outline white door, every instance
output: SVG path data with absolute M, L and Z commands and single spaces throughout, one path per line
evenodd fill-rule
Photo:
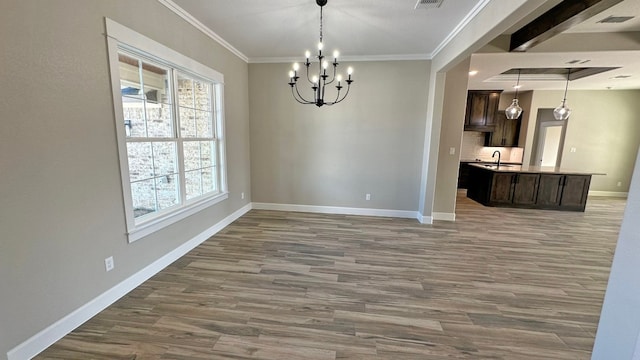
M 539 132 L 538 147 L 536 156 L 537 164 L 540 166 L 551 166 L 553 167 L 558 166 L 559 152 L 562 141 L 563 129 L 563 123 L 551 122 L 545 122 L 540 124 Z

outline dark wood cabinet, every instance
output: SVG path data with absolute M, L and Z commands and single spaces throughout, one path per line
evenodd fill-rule
M 494 131 L 486 134 L 485 141 L 485 146 L 500 147 L 514 147 L 518 146 L 518 141 L 522 114 L 517 120 L 510 120 L 506 118 L 504 110 L 499 110 L 494 121 Z
M 471 169 L 468 163 L 461 162 L 459 166 L 459 172 L 457 188 L 460 189 L 467 189 L 470 181 L 470 177 Z
M 558 175 L 542 174 L 540 177 L 538 189 L 537 204 L 542 207 L 555 207 L 559 206 L 560 202 L 560 195 L 562 191 L 562 187 L 565 176 L 563 175 Z
M 540 175 L 536 174 L 530 174 L 517 174 L 515 177 L 515 181 L 513 197 L 513 203 L 520 205 L 531 205 L 536 203 L 536 199 L 538 188 L 538 184 Z
M 517 207 L 541 209 L 576 211 L 585 211 L 591 175 L 555 174 L 538 173 L 529 171 L 525 172 L 512 172 L 496 171 L 475 166 L 471 166 L 471 177 L 475 180 L 469 184 L 466 196 L 487 206 Z
M 488 91 L 468 91 L 465 121 L 465 125 L 464 129 L 470 131 L 493 131 L 495 126 L 495 121 L 497 114 L 501 90 L 490 90 Z
M 564 179 L 562 193 L 559 206 L 567 208 L 572 208 L 583 211 L 586 204 L 586 199 L 587 199 L 591 176 L 579 175 L 566 175 Z
M 536 201 L 537 189 L 539 178 L 538 174 L 499 173 L 495 173 L 493 176 L 489 201 L 495 205 L 504 204 L 526 205 L 535 204 Z
M 495 204 L 510 204 L 513 199 L 513 187 L 514 181 L 516 174 L 512 173 L 494 173 L 493 178 L 491 189 L 491 193 L 489 201 Z

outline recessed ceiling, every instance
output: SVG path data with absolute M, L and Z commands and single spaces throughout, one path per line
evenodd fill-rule
M 479 7 L 487 4 L 487 0 L 446 0 L 437 8 L 415 9 L 416 0 L 329 0 L 324 9 L 324 43 L 328 50 L 338 49 L 344 58 L 356 60 L 360 58 L 428 58 L 457 26 Z M 319 7 L 314 0 L 275 0 L 267 1 L 245 0 L 172 0 L 179 6 L 246 56 L 252 61 L 273 61 L 303 57 L 304 50 L 314 50 L 319 38 Z
M 587 33 L 610 32 L 623 32 L 640 31 L 640 1 L 636 0 L 626 0 L 590 18 L 566 31 L 566 33 Z M 612 22 L 603 23 L 602 20 L 612 17 L 628 17 L 630 16 L 634 18 L 623 22 Z

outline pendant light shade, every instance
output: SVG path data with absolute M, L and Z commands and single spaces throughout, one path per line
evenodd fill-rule
M 522 113 L 523 109 L 519 106 L 518 99 L 514 99 L 513 98 L 512 103 L 509 107 L 506 108 L 505 113 L 507 119 L 512 120 L 518 119 Z
M 569 67 L 568 72 L 567 79 L 564 96 L 560 106 L 554 109 L 553 114 L 555 119 L 559 121 L 566 120 L 568 119 L 571 113 L 571 109 L 570 108 L 566 106 L 566 98 L 568 87 L 570 76 L 571 69 Z
M 518 74 L 517 83 L 515 87 L 516 91 L 515 97 L 512 101 L 511 105 L 505 109 L 505 115 L 507 119 L 511 120 L 515 120 L 519 118 L 522 113 L 523 110 L 519 105 L 517 97 L 518 97 L 519 84 L 519 80 L 521 71 L 521 69 L 518 69 Z

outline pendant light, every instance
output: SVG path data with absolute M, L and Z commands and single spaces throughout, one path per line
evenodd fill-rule
M 562 102 L 560 106 L 554 109 L 553 114 L 555 119 L 560 121 L 563 120 L 567 120 L 569 117 L 571 113 L 571 109 L 566 106 L 566 98 L 570 76 L 571 70 L 569 67 L 568 72 L 566 84 L 564 95 Z
M 511 120 L 515 120 L 519 118 L 522 113 L 523 109 L 519 106 L 518 101 L 518 94 L 519 86 L 520 88 L 519 82 L 521 71 L 521 69 L 518 69 L 518 72 L 517 83 L 515 87 L 516 91 L 514 99 L 512 101 L 511 105 L 505 109 L 505 115 L 507 119 Z

